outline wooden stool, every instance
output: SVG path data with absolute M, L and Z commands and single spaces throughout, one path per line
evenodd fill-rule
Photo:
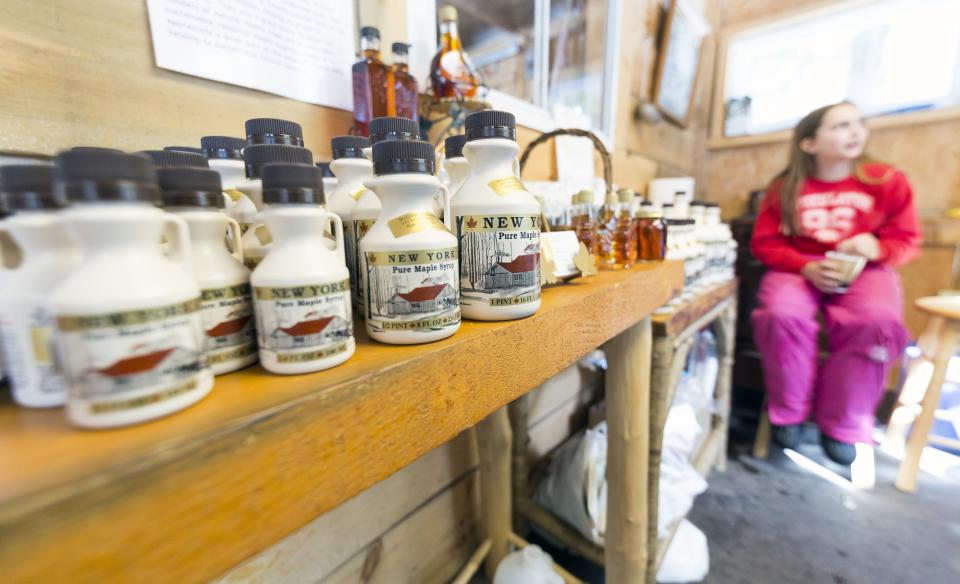
M 921 456 L 928 439 L 938 405 L 949 362 L 957 345 L 957 336 L 960 331 L 960 297 L 945 296 L 919 298 L 915 303 L 917 308 L 930 316 L 927 327 L 917 342 L 925 358 L 933 362 L 932 372 L 921 362 L 916 363 L 910 368 L 896 408 L 892 414 L 887 436 L 889 441 L 898 441 L 902 444 L 912 421 L 912 427 L 895 484 L 899 490 L 912 493 L 917 490 L 917 475 Z M 931 376 L 924 392 L 914 391 L 918 376 Z

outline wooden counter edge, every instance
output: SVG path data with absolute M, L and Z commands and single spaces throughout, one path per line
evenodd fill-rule
M 61 580 L 205 581 L 264 548 L 457 435 L 641 319 L 666 300 L 680 287 L 683 266 L 668 262 L 658 269 L 588 293 L 590 301 L 535 315 L 518 326 L 495 331 L 429 354 L 417 364 L 419 379 L 411 384 L 412 365 L 384 369 L 350 389 L 350 399 L 326 400 L 314 393 L 230 424 L 192 440 L 149 453 L 145 459 L 100 472 L 73 483 L 36 492 L 0 505 L 0 568 L 10 581 Z

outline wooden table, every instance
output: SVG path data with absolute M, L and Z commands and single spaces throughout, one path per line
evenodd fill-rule
M 651 493 L 648 530 L 648 559 L 650 563 L 647 580 L 648 584 L 654 584 L 656 573 L 680 522 L 674 522 L 668 537 L 658 540 L 659 485 L 664 425 L 682 373 L 697 333 L 706 328 L 712 330 L 716 339 L 719 368 L 714 396 L 717 409 L 713 414 L 706 436 L 693 456 L 694 467 L 705 477 L 714 466 L 719 470 L 725 470 L 737 318 L 737 281 L 731 280 L 703 290 L 668 314 L 658 314 L 653 317 L 653 357 L 651 391 L 651 435 L 649 489 Z
M 503 407 L 608 340 L 615 355 L 611 375 L 631 376 L 649 365 L 651 312 L 682 286 L 682 263 L 667 263 L 608 273 L 544 291 L 541 311 L 526 320 L 497 323 L 465 322 L 456 336 L 434 344 L 404 347 L 374 344 L 359 329 L 357 354 L 342 366 L 316 374 L 286 377 L 267 374 L 257 367 L 218 378 L 212 395 L 195 406 L 168 418 L 129 428 L 106 431 L 77 431 L 68 426 L 61 411 L 31 411 L 0 403 L 0 569 L 5 581 L 136 582 L 200 582 L 213 578 L 496 412 L 479 430 L 485 523 L 493 566 L 507 549 L 509 521 L 509 428 Z M 611 446 L 611 465 L 618 461 L 631 473 L 646 462 L 648 380 L 626 381 L 622 393 L 624 418 L 611 422 L 611 435 L 625 435 L 620 444 Z M 618 510 L 634 509 L 643 500 L 643 512 L 626 518 L 608 536 L 630 548 L 646 538 L 646 492 L 625 493 L 623 478 L 611 477 L 610 499 L 623 498 Z M 637 559 L 611 553 L 610 582 L 636 582 Z M 506 509 L 497 493 L 506 482 Z
M 689 301 L 678 305 L 672 313 L 652 316 L 652 366 L 650 371 L 649 424 L 649 451 L 644 453 L 643 471 L 634 466 L 629 472 L 648 477 L 644 490 L 647 494 L 643 512 L 647 526 L 644 574 L 632 582 L 655 582 L 656 572 L 679 523 L 673 524 L 670 537 L 658 539 L 657 526 L 661 453 L 665 421 L 689 353 L 697 333 L 705 328 L 712 328 L 717 338 L 719 365 L 718 380 L 714 395 L 719 408 L 713 416 L 711 427 L 693 457 L 693 466 L 705 477 L 714 465 L 722 468 L 725 463 L 736 319 L 736 281 L 730 281 L 701 290 Z M 519 399 L 511 405 L 512 429 L 518 440 L 514 450 L 513 487 L 517 509 L 515 518 L 521 522 L 529 521 L 585 558 L 606 568 L 609 577 L 612 543 L 612 523 L 625 511 L 621 508 L 607 512 L 608 525 L 604 547 L 592 542 L 575 529 L 553 515 L 532 499 L 534 485 L 528 480 L 530 475 L 526 460 L 527 421 L 525 399 Z M 608 506 L 613 504 L 611 480 L 617 477 L 621 463 L 613 460 L 613 418 L 623 406 L 611 400 L 621 392 L 622 377 L 608 369 L 607 387 L 608 453 Z M 611 357 L 608 349 L 608 366 L 612 365 Z M 630 456 L 642 456 L 632 449 Z

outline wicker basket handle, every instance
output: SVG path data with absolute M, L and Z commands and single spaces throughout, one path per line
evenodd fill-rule
M 520 159 L 520 171 L 522 172 L 530 155 L 534 148 L 560 135 L 568 135 L 589 138 L 593 143 L 594 147 L 600 154 L 603 162 L 604 176 L 607 194 L 612 193 L 613 186 L 612 179 L 612 164 L 610 155 L 603 143 L 595 134 L 589 131 L 580 129 L 558 129 L 542 134 L 526 146 Z

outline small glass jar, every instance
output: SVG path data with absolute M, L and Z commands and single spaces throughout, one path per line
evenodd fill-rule
M 655 208 L 647 202 L 643 203 L 638 211 L 636 224 L 637 234 L 637 262 L 648 262 L 661 261 L 665 258 L 667 249 L 667 225 L 660 210 Z

